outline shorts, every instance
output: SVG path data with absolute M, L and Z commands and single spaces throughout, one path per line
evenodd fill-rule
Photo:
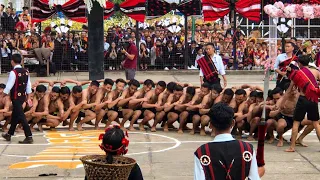
M 78 115 L 78 117 L 85 117 L 85 112 L 81 111 L 80 111 Z
M 168 114 L 171 112 L 178 114 L 178 122 L 179 120 L 179 116 L 181 112 L 176 110 L 173 108 L 171 110 L 165 113 L 165 116 L 164 116 L 162 121 L 164 122 L 168 121 Z
M 142 108 L 141 111 L 142 111 L 141 115 L 143 115 L 145 111 L 145 110 L 149 110 L 150 111 L 156 115 L 157 111 L 156 112 L 156 108 Z
M 187 122 L 188 123 L 193 123 L 193 116 L 195 115 L 199 115 L 201 117 L 200 113 L 198 112 L 200 111 L 188 111 L 189 115 L 188 113 Z
M 280 119 L 284 119 L 286 121 L 287 125 L 285 129 L 285 131 L 291 129 L 293 126 L 293 117 L 291 117 L 284 115 L 280 113 L 276 116 L 276 120 L 278 121 Z
M 244 122 L 243 126 L 243 130 L 248 131 L 250 131 L 250 124 L 247 119 L 248 118 L 243 119 Z
M 318 121 L 319 119 L 319 113 L 318 104 L 319 103 L 310 101 L 304 96 L 300 96 L 296 105 L 296 107 L 294 113 L 293 120 L 301 122 L 305 117 L 306 112 L 307 114 L 307 119 L 311 121 Z
M 47 119 L 46 118 L 42 118 L 38 123 L 46 123 L 47 121 Z M 31 122 L 31 121 L 30 120 L 30 122 Z

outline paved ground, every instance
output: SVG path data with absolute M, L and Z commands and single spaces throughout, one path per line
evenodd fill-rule
M 96 139 L 101 132 L 90 130 L 89 126 L 85 132 L 75 132 L 69 133 L 66 129 L 61 127 L 54 131 L 46 131 L 43 133 L 38 132 L 34 133 L 35 144 L 31 145 L 21 145 L 17 144 L 18 140 L 23 139 L 23 134 L 18 134 L 13 138 L 11 144 L 0 139 L 0 178 L 8 179 L 83 179 L 84 175 L 84 171 L 78 158 L 83 155 L 90 154 L 98 154 L 103 152 L 98 147 L 99 141 Z M 187 131 L 182 136 L 173 131 L 166 133 L 159 129 L 157 133 L 152 133 L 148 130 L 144 132 L 135 132 L 129 133 L 130 139 L 129 156 L 135 158 L 141 167 L 146 180 L 154 179 L 171 180 L 189 180 L 193 179 L 193 153 L 197 147 L 206 142 L 210 141 L 212 137 L 202 137 L 198 135 L 189 135 Z M 304 140 L 310 146 L 306 148 L 301 147 L 297 147 L 297 152 L 293 153 L 285 153 L 284 150 L 289 146 L 286 142 L 283 148 L 278 148 L 274 145 L 265 144 L 266 175 L 262 179 L 273 180 L 277 179 L 286 180 L 290 180 L 295 178 L 300 180 L 316 180 L 320 179 L 320 159 L 319 152 L 320 148 L 319 143 L 314 132 Z M 149 78 L 156 81 L 161 80 L 172 81 L 189 82 L 193 84 L 199 85 L 198 78 L 195 73 L 161 72 L 142 72 L 137 75 L 138 80 Z M 240 85 L 246 83 L 254 85 L 263 85 L 263 76 L 257 73 L 249 75 L 241 75 L 239 73 L 228 76 L 229 86 Z M 88 79 L 88 75 L 84 73 L 78 73 L 77 77 L 71 73 L 64 74 L 60 79 L 69 78 L 83 80 Z M 123 73 L 109 73 L 105 76 L 115 79 L 119 77 L 124 77 Z M 39 174 L 51 174 L 49 173 L 57 174 L 56 176 L 46 177 L 39 177 Z M 6 76 L 0 77 L 0 82 L 6 82 Z M 284 136 L 288 139 L 290 136 L 290 131 Z M 57 76 L 47 78 L 50 79 L 57 79 Z M 256 148 L 257 142 L 251 142 Z M 271 82 L 271 87 L 274 87 L 274 82 Z

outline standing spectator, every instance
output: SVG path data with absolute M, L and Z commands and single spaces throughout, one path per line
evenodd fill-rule
M 171 40 L 166 43 L 166 48 L 165 46 L 163 50 L 163 54 L 164 64 L 166 65 L 171 64 L 173 63 L 174 53 L 173 41 Z M 166 66 L 164 70 L 169 70 L 168 66 L 167 68 Z
M 80 50 L 80 56 L 78 58 L 81 60 L 79 61 L 86 62 L 88 61 L 87 47 L 88 47 L 87 35 L 86 32 L 82 32 L 81 35 L 80 41 L 79 41 L 81 49 Z
M 23 21 L 23 16 L 26 16 L 27 20 L 29 23 L 30 26 L 31 24 L 31 15 L 29 13 L 29 7 L 23 7 L 23 12 L 20 14 L 19 19 L 21 21 Z
M 22 16 L 22 20 L 20 21 L 23 25 L 23 29 L 26 30 L 30 30 L 31 26 L 30 27 L 30 23 L 27 17 L 27 15 L 23 14 Z
M 185 60 L 184 57 L 185 59 L 184 54 L 184 49 L 182 44 L 181 41 L 178 41 L 176 45 L 176 48 L 174 56 L 173 65 L 172 69 L 175 70 L 177 70 L 176 66 L 178 65 L 176 64 L 184 64 Z
M 140 45 L 139 58 L 140 64 L 140 68 L 143 70 L 147 70 L 148 65 L 150 62 L 150 50 L 146 48 L 146 47 L 145 43 L 141 43 Z
M 191 44 L 191 45 L 188 52 L 189 53 L 188 64 L 188 68 L 193 69 L 195 69 L 195 61 L 197 54 L 197 53 L 196 49 L 197 45 L 196 41 L 192 41 Z
M 8 30 L 11 32 L 15 31 L 15 27 L 16 25 L 19 21 L 19 19 L 17 15 L 16 16 L 16 11 L 15 9 L 11 9 L 10 7 L 10 13 L 8 19 Z
M 74 37 L 74 35 L 71 31 L 71 33 L 69 33 L 68 41 L 69 45 L 72 45 Z
M 7 41 L 4 41 L 0 44 L 1 48 L 1 65 L 4 66 L 0 68 L 6 72 L 9 72 L 10 70 L 10 57 L 11 51 L 8 47 L 7 45 Z
M 135 74 L 137 66 L 138 51 L 136 46 L 132 41 L 132 39 L 129 39 L 127 43 L 126 41 L 126 48 L 121 49 L 121 51 L 125 56 L 125 58 L 122 64 L 123 64 L 123 68 L 125 69 L 126 80 L 131 80 L 135 78 Z
M 107 42 L 107 38 L 105 35 L 104 40 L 104 50 L 105 54 L 107 54 L 108 50 L 110 46 L 111 45 Z
M 151 50 L 151 49 L 154 45 L 154 42 L 153 42 L 151 37 L 149 35 L 146 39 L 146 47 Z
M 8 16 L 6 12 L 4 12 L 5 7 L 2 3 L 0 6 L 0 19 L 1 17 L 0 22 L 1 20 L 0 27 L 1 25 L 0 30 L 0 31 L 3 30 L 1 31 L 6 31 L 8 28 Z
M 195 62 L 195 66 L 198 70 L 198 65 L 197 60 L 198 60 L 204 56 L 203 51 L 203 50 L 202 46 L 198 46 L 200 47 L 197 47 L 197 54 Z
M 291 37 L 291 41 L 294 45 L 294 52 L 292 53 L 296 54 L 296 56 L 302 55 L 303 54 L 300 49 L 297 45 L 297 38 L 295 37 Z
M 214 39 L 214 43 L 213 41 L 214 45 L 214 47 L 217 54 L 221 54 L 220 53 L 222 49 L 222 46 L 220 42 L 219 43 L 220 40 L 218 36 L 217 35 Z
M 110 70 L 117 69 L 117 66 L 120 66 L 116 63 L 118 63 L 117 58 L 118 60 L 117 56 L 118 56 L 117 50 L 118 52 L 117 47 L 117 46 L 115 42 L 112 42 L 110 47 L 109 48 L 107 52 L 107 64 L 109 64 L 109 68 Z
M 115 30 L 109 29 L 107 33 L 107 41 L 110 45 L 112 42 L 116 42 L 114 43 L 118 44 L 119 39 L 115 32 Z
M 156 42 L 156 46 L 152 47 L 151 52 L 151 64 L 153 64 L 161 68 L 162 70 L 164 66 L 164 59 L 163 57 L 164 53 L 164 49 L 162 43 L 163 42 L 159 39 L 157 39 Z M 167 70 L 166 68 L 165 70 Z

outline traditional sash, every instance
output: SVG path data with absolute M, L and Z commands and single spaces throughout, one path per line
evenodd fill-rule
M 201 58 L 197 61 L 197 62 L 201 69 L 203 73 L 206 80 L 210 82 L 213 82 L 217 80 L 218 78 L 218 73 L 217 69 L 212 60 L 209 56 L 205 56 Z
M 289 66 L 291 62 L 297 60 L 297 57 L 294 55 L 293 57 L 288 59 L 284 61 L 279 64 L 279 69 L 281 72 L 285 72 L 287 68 L 287 66 Z M 277 80 L 281 80 L 283 77 L 282 75 L 278 74 L 277 79 Z
M 318 98 L 320 95 L 320 90 L 317 83 L 316 79 L 312 73 L 308 68 L 307 68 L 304 67 L 299 70 L 293 70 L 288 76 L 290 80 L 292 80 L 299 89 L 303 91 L 307 99 L 313 102 L 318 102 Z

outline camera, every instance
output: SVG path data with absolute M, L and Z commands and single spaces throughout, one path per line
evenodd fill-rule
M 130 38 L 126 36 L 122 38 L 121 38 L 118 43 L 118 47 L 119 46 L 121 50 L 127 50 L 130 44 L 129 39 Z

